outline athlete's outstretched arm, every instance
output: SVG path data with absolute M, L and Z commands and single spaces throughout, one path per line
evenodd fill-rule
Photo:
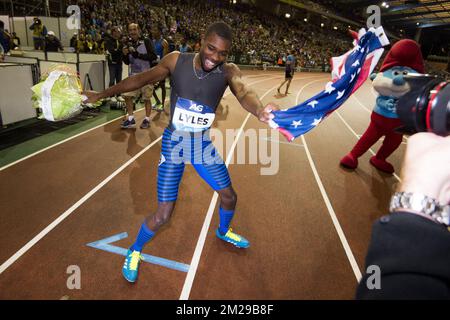
M 262 103 L 256 93 L 248 86 L 244 83 L 242 78 L 242 74 L 239 68 L 234 64 L 227 64 L 227 73 L 228 81 L 230 88 L 232 92 L 236 97 L 244 109 L 256 116 L 259 120 L 266 123 L 275 116 L 269 112 L 273 110 L 278 110 L 279 108 L 276 104 L 270 103 L 263 107 Z
M 82 93 L 89 98 L 84 102 L 89 103 L 93 103 L 100 99 L 119 94 L 136 90 L 148 84 L 153 84 L 164 79 L 172 73 L 175 67 L 179 55 L 179 51 L 174 51 L 163 58 L 158 65 L 146 71 L 129 77 L 115 85 L 101 92 L 87 91 Z

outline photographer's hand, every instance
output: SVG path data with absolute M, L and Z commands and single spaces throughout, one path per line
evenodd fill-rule
M 445 138 L 431 133 L 418 133 L 409 138 L 402 168 L 402 181 L 398 188 L 398 192 L 405 192 L 420 193 L 437 200 L 442 204 L 450 204 L 450 136 Z

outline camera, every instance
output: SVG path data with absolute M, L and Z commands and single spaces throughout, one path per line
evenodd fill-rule
M 450 82 L 437 76 L 425 74 L 407 74 L 404 78 L 410 87 L 410 91 L 399 99 L 397 106 L 397 113 L 404 127 L 398 129 L 401 133 L 412 134 L 419 132 L 431 132 L 441 136 L 446 136 L 450 135 Z
M 137 51 L 137 46 L 138 48 L 139 43 L 137 43 L 130 38 L 128 38 L 125 43 L 124 48 L 124 49 L 128 49 L 130 53 Z

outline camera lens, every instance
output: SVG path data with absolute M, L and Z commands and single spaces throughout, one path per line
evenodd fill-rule
M 446 136 L 450 134 L 450 83 L 441 78 L 430 75 L 424 75 L 410 74 L 404 77 L 411 90 L 399 99 L 397 106 L 397 113 L 404 126 L 401 130 L 406 133 L 427 132 L 432 132 L 442 136 Z

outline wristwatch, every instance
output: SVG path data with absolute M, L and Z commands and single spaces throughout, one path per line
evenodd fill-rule
M 403 192 L 397 192 L 391 197 L 390 208 L 390 212 L 400 211 L 401 209 L 410 210 L 416 212 L 421 215 L 424 215 L 429 217 L 436 222 L 440 224 L 450 225 L 450 205 L 441 205 L 437 200 L 419 193 Z

